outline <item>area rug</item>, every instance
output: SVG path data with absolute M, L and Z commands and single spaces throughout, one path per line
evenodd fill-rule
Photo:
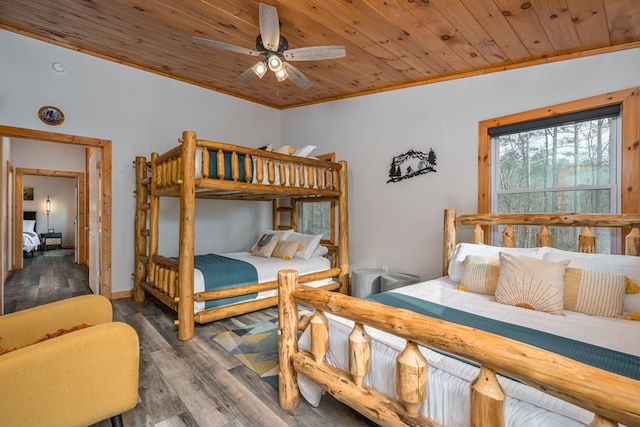
M 278 361 L 277 336 L 278 319 L 274 318 L 267 321 L 223 332 L 212 336 L 211 339 L 220 345 L 274 388 L 278 390 Z

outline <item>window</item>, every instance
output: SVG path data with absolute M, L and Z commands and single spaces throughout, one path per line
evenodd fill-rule
M 638 139 L 638 90 L 634 89 L 487 121 L 480 124 L 478 212 L 529 212 L 634 213 L 638 211 L 638 149 L 632 141 Z M 563 235 L 569 229 L 559 228 L 551 231 L 554 236 L 554 246 L 569 249 L 578 242 L 576 236 Z M 535 230 L 519 226 L 516 235 L 517 245 L 535 246 Z M 599 250 L 608 251 L 612 241 L 608 231 L 595 229 Z M 493 230 L 496 234 L 502 230 Z
M 299 209 L 298 228 L 301 233 L 310 234 L 323 234 L 322 242 L 328 244 L 335 245 L 335 201 L 322 201 L 314 202 L 308 201 L 298 202 Z M 335 152 L 317 156 L 318 159 L 335 162 Z

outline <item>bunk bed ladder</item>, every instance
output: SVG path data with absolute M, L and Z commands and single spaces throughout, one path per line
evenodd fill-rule
M 133 288 L 133 300 L 136 302 L 142 302 L 145 298 L 145 293 L 140 284 L 146 280 L 146 275 L 148 259 L 148 246 L 149 230 L 147 226 L 150 207 L 150 180 L 146 158 L 142 157 L 137 157 L 134 163 L 136 171 L 136 188 L 134 191 L 136 201 L 134 231 L 134 257 Z
M 296 199 L 292 198 L 278 198 L 273 200 L 273 230 L 285 230 L 292 229 L 297 231 L 297 218 L 298 214 L 297 209 Z

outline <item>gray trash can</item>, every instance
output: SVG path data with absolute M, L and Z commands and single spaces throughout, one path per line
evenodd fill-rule
M 420 282 L 420 277 L 415 275 L 410 274 L 396 273 L 383 273 L 380 278 L 380 291 L 383 292 L 416 283 Z
M 364 298 L 372 294 L 380 293 L 380 278 L 384 271 L 375 269 L 354 269 L 352 272 L 352 287 L 351 292 L 353 297 Z

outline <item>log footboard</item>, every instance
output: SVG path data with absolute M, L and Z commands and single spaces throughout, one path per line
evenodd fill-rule
M 640 381 L 604 371 L 538 348 L 486 332 L 428 317 L 403 309 L 390 307 L 369 301 L 299 285 L 297 273 L 293 269 L 279 272 L 279 394 L 281 408 L 292 410 L 298 403 L 297 373 L 305 374 L 336 398 L 374 421 L 386 426 L 424 425 L 431 426 L 439 424 L 418 414 L 418 409 L 426 397 L 426 362 L 417 349 L 417 343 L 456 355 L 475 362 L 480 366 L 480 373 L 471 386 L 470 401 L 470 426 L 504 426 L 503 404 L 505 396 L 495 376 L 498 372 L 595 413 L 591 426 L 640 425 Z M 396 361 L 397 400 L 378 392 L 363 384 L 362 379 L 370 370 L 370 341 L 362 325 L 367 325 L 406 339 L 408 344 Z M 349 340 L 349 372 L 340 371 L 324 362 L 324 356 L 329 349 L 327 323 L 324 313 L 332 313 L 356 322 Z M 297 302 L 315 308 L 317 313 L 310 319 L 311 337 L 310 352 L 300 351 L 298 347 Z

